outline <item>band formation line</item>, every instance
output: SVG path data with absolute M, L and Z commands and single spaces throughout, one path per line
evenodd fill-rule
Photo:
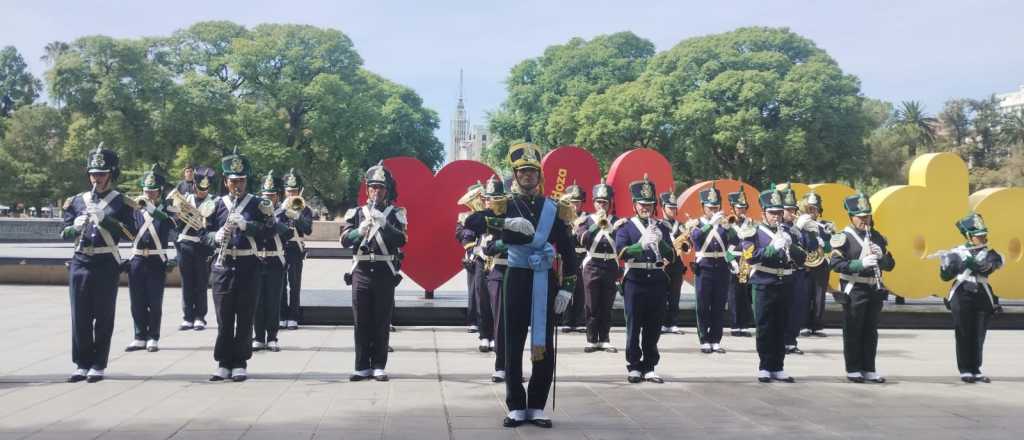
M 840 291 L 833 294 L 843 309 L 843 346 L 846 376 L 851 383 L 886 382 L 876 367 L 879 316 L 887 294 L 882 278 L 896 266 L 883 234 L 873 228 L 871 203 L 863 193 L 843 200 L 852 224 L 841 231 L 822 219 L 822 197 L 811 191 L 799 200 L 789 185 L 775 185 L 758 193 L 765 220 L 759 224 L 747 216 L 748 204 L 743 188 L 724 197 L 713 184 L 699 193 L 703 216 L 680 223 L 676 196 L 670 191 L 660 193 L 647 177 L 629 184 L 634 216 L 625 219 L 612 215 L 613 188 L 603 182 L 591 188 L 592 215 L 582 211 L 588 194 L 574 183 L 557 199 L 543 196 L 540 148 L 531 144 L 516 144 L 507 153 L 512 175 L 507 181 L 496 176 L 472 186 L 458 202 L 469 209 L 459 216 L 455 237 L 465 249 L 469 329 L 479 337 L 478 351 L 496 353 L 492 381 L 505 384 L 508 412 L 503 426 L 553 426 L 545 410 L 555 375 L 558 323 L 562 332 L 586 332 L 585 353 L 618 353 L 610 338 L 611 312 L 617 294 L 624 298 L 626 325 L 624 348 L 627 382 L 660 384 L 658 343 L 662 334 L 684 334 L 678 326 L 680 290 L 687 269 L 695 274 L 697 330 L 701 353 L 726 355 L 722 340 L 728 306 L 732 337 L 756 337 L 758 382 L 796 382 L 784 369 L 785 356 L 802 354 L 797 337 L 823 336 L 826 287 L 831 271 L 840 274 Z M 177 264 L 182 278 L 182 320 L 179 331 L 206 329 L 207 286 L 211 284 L 217 327 L 212 381 L 246 381 L 253 351 L 280 352 L 279 329 L 298 329 L 305 238 L 312 233 L 312 213 L 302 196 L 302 176 L 294 169 L 280 175 L 272 171 L 261 177 L 258 195 L 247 190 L 253 166 L 238 150 L 221 159 L 220 170 L 189 166 L 181 183 L 165 194 L 167 179 L 157 164 L 140 179 L 141 196 L 132 199 L 111 188 L 121 175 L 117 153 L 101 146 L 87 155 L 90 189 L 66 200 L 62 238 L 75 242 L 69 277 L 74 371 L 67 382 L 98 382 L 104 378 L 111 345 L 119 274 L 127 270 L 135 336 L 124 350 L 158 352 L 166 273 Z M 355 364 L 349 380 L 388 381 L 387 365 L 396 287 L 400 281 L 408 219 L 404 208 L 397 206 L 397 181 L 382 163 L 365 172 L 366 203 L 344 214 L 340 244 L 353 250 L 351 270 L 342 277 L 353 293 Z M 952 283 L 946 302 L 953 315 L 959 378 L 968 383 L 991 381 L 981 371 L 983 345 L 991 316 L 1001 308 L 986 278 L 1003 265 L 1003 258 L 987 245 L 987 229 L 981 215 L 971 212 L 955 224 L 966 243 L 938 254 L 941 279 Z M 523 384 L 523 353 L 527 346 L 532 369 L 527 386 Z M 121 241 L 131 241 L 131 258 L 123 261 L 117 247 Z M 681 261 L 690 252 L 695 259 L 688 269 Z M 222 179 L 226 194 L 216 197 Z M 167 258 L 172 245 L 178 260 Z

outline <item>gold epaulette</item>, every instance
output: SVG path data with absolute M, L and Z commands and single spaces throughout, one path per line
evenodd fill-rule
M 741 239 L 745 239 L 755 236 L 757 231 L 757 227 L 752 224 L 747 224 L 749 225 L 741 226 L 736 228 L 736 232 L 737 236 Z

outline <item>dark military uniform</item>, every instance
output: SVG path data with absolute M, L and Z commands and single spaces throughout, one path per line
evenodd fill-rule
M 623 291 L 627 339 L 625 350 L 628 375 L 627 380 L 631 383 L 638 383 L 645 380 L 657 383 L 664 382 L 654 371 L 660 359 L 657 344 L 661 334 L 661 327 L 664 317 L 669 278 L 664 267 L 676 258 L 670 240 L 670 230 L 653 216 L 656 205 L 654 184 L 646 179 L 631 183 L 630 190 L 634 203 L 652 204 L 652 216 L 644 218 L 635 216 L 624 222 L 615 232 L 615 246 L 624 262 Z
M 121 194 L 114 190 L 106 189 L 101 192 L 87 191 L 71 197 L 64 205 L 64 228 L 61 235 L 64 240 L 75 240 L 74 254 L 69 267 L 69 282 L 72 325 L 72 359 L 77 368 L 67 381 L 75 382 L 87 379 L 91 382 L 102 380 L 107 365 L 114 322 L 116 300 L 121 259 L 117 246 L 120 240 L 129 238 L 125 232 L 135 230 L 135 220 L 132 208 Z M 109 173 L 108 188 L 112 188 L 120 172 L 116 153 L 99 147 L 88 155 L 88 173 Z
M 840 233 L 833 236 L 831 243 L 833 250 L 830 262 L 831 269 L 839 273 L 841 289 L 840 301 L 843 306 L 843 329 L 844 355 L 848 380 L 855 382 L 872 381 L 883 383 L 884 379 L 877 374 L 875 365 L 878 337 L 877 328 L 882 307 L 888 293 L 881 285 L 881 271 L 891 271 L 895 265 L 893 257 L 887 250 L 887 241 L 881 234 L 874 230 L 860 231 L 850 225 Z M 866 196 L 859 194 L 846 198 L 844 204 L 850 216 L 871 216 L 871 206 Z M 865 258 L 875 259 L 878 264 L 874 267 L 865 266 Z M 877 246 L 877 254 L 871 251 L 870 244 Z
M 726 244 L 731 230 L 724 225 L 724 221 L 712 223 L 708 217 L 701 217 L 699 226 L 692 229 L 691 240 L 695 249 L 695 258 L 693 264 L 695 278 L 697 330 L 702 353 L 720 352 L 726 352 L 720 346 L 724 321 L 724 311 L 730 280 L 730 267 Z M 713 186 L 700 192 L 701 205 L 712 207 L 721 207 L 721 196 L 719 190 Z M 715 215 L 724 220 L 724 215 Z
M 483 246 L 480 244 L 484 234 L 465 228 L 464 223 L 467 214 L 461 216 L 456 225 L 456 239 L 465 250 L 463 265 L 467 275 L 467 298 L 466 321 L 469 333 L 479 332 L 481 319 L 479 311 L 480 290 L 485 283 Z M 464 197 L 468 201 L 467 206 L 475 211 L 482 209 L 479 200 L 483 190 L 482 186 L 478 183 L 472 185 L 467 189 L 467 193 Z
M 951 250 L 943 255 L 940 270 L 940 277 L 945 281 L 953 281 L 946 303 L 952 313 L 956 346 L 956 357 L 961 380 L 968 383 L 979 382 L 989 383 L 990 379 L 981 372 L 983 349 L 986 335 L 992 315 L 1002 308 L 988 281 L 988 277 L 1003 266 L 1004 261 L 1001 255 L 987 246 L 988 231 L 980 214 L 972 213 L 957 222 L 958 229 L 968 242 Z M 983 244 L 974 244 L 970 241 L 972 237 L 987 237 Z
M 578 331 L 586 332 L 588 319 L 584 283 L 577 282 L 570 305 L 563 315 L 563 334 Z M 570 203 L 586 203 L 587 194 L 575 183 L 566 188 L 560 199 Z M 586 257 L 586 248 L 582 245 L 577 235 L 577 244 L 576 250 L 577 261 L 583 261 Z M 581 209 L 576 209 L 577 225 L 586 213 Z M 583 265 L 581 263 L 577 276 L 577 280 L 582 280 Z
M 790 303 L 788 307 L 789 313 L 785 328 L 784 336 L 785 348 L 788 354 L 805 354 L 798 347 L 797 337 L 807 318 L 807 308 L 810 300 L 807 267 L 803 264 L 793 263 L 793 286 L 792 291 L 788 297 Z M 786 228 L 798 239 L 794 243 L 807 253 L 820 251 L 820 246 L 816 241 L 811 242 L 807 232 L 796 226 L 793 221 L 789 221 L 784 218 L 781 225 Z M 782 194 L 784 210 L 794 213 L 800 211 L 795 192 L 789 183 L 780 185 L 778 190 Z
M 808 214 L 809 222 L 803 224 L 801 229 L 805 235 L 806 250 L 808 254 L 808 258 L 804 282 L 804 287 L 808 301 L 806 309 L 804 331 L 800 336 L 827 336 L 822 331 L 824 327 L 825 297 L 828 287 L 830 272 L 827 258 L 831 253 L 831 236 L 834 231 L 834 226 L 831 222 L 815 219 Z M 819 215 L 823 213 L 822 200 L 815 192 L 810 192 L 804 196 L 803 200 L 807 207 L 815 206 Z
M 392 204 L 397 197 L 397 187 L 390 173 L 381 164 L 368 169 L 366 176 L 367 185 L 384 185 L 388 190 L 387 200 L 381 206 L 366 205 L 348 210 L 344 218 L 344 225 L 341 235 L 341 245 L 346 248 L 355 248 L 352 271 L 345 275 L 346 283 L 352 285 L 355 351 L 355 370 L 349 379 L 355 381 L 372 377 L 383 382 L 389 379 L 385 371 L 388 355 L 389 332 L 394 304 L 395 288 L 402 278 L 399 272 L 401 268 L 401 249 L 407 242 L 407 222 L 405 210 Z
M 236 194 L 228 194 L 216 200 L 213 214 L 207 218 L 208 235 L 217 247 L 212 270 L 213 297 L 218 323 L 218 332 L 214 350 L 214 359 L 218 362 L 219 370 L 209 379 L 216 381 L 227 379 L 226 372 L 235 381 L 247 380 L 247 362 L 252 355 L 253 324 L 260 286 L 260 268 L 258 241 L 263 239 L 268 232 L 268 225 L 272 211 L 269 201 L 243 191 Z M 236 152 L 222 159 L 223 173 L 226 179 L 249 176 L 251 168 L 247 158 Z
M 481 303 L 479 309 L 483 312 L 480 326 L 481 340 L 480 350 L 485 352 L 483 342 L 485 335 L 489 338 L 489 349 L 496 354 L 492 381 L 498 383 L 503 382 L 505 378 L 505 359 L 504 354 L 505 338 L 502 329 L 502 291 L 504 274 L 508 266 L 508 246 L 494 235 L 496 231 L 487 229 L 486 218 L 502 218 L 505 214 L 508 201 L 503 182 L 493 175 L 484 186 L 483 194 L 490 206 L 485 209 L 473 213 L 464 220 L 466 233 L 481 236 L 485 262 L 484 269 L 485 277 L 481 292 Z
M 292 232 L 289 238 L 284 242 L 286 265 L 286 281 L 283 285 L 287 292 L 281 296 L 281 308 L 280 321 L 290 330 L 297 329 L 298 323 L 302 320 L 301 309 L 301 295 L 302 273 L 307 251 L 304 238 L 312 234 L 313 218 L 313 212 L 308 205 L 297 211 L 290 209 L 289 201 L 286 197 L 285 205 L 281 210 L 278 220 L 286 224 Z M 302 190 L 302 179 L 293 168 L 289 173 L 283 176 L 285 190 Z
M 539 195 L 527 194 L 520 189 L 509 200 L 505 217 L 491 217 L 484 219 L 488 226 L 509 248 L 509 266 L 506 271 L 502 309 L 502 335 L 505 340 L 506 402 L 510 412 L 503 422 L 505 427 L 514 427 L 528 420 L 539 426 L 552 427 L 551 421 L 543 412 L 550 390 L 555 368 L 554 329 L 556 314 L 565 310 L 571 300 L 576 281 L 577 265 L 574 240 L 570 224 L 575 219 L 572 207 Z M 513 173 L 533 168 L 539 175 L 541 155 L 539 148 L 531 144 L 518 144 L 510 147 L 508 157 Z M 528 388 L 524 388 L 522 382 L 522 355 L 528 332 L 533 366 Z M 556 251 L 561 257 L 561 286 L 553 269 Z
M 585 293 L 587 322 L 586 320 L 587 342 L 584 350 L 589 353 L 599 350 L 613 352 L 617 351 L 610 343 L 611 314 L 618 288 L 617 283 L 622 274 L 620 267 L 619 254 L 616 244 L 616 229 L 624 223 L 611 213 L 597 213 L 578 218 L 576 229 L 576 240 L 585 253 L 579 271 L 582 277 L 577 285 L 577 290 L 581 283 Z M 595 200 L 611 201 L 613 197 L 612 187 L 603 183 L 595 186 L 593 192 Z
M 143 209 L 134 212 L 135 222 L 138 227 L 132 247 L 132 257 L 129 263 L 129 285 L 131 304 L 131 312 L 134 323 L 134 340 L 127 346 L 126 351 L 133 351 L 145 348 L 149 352 L 157 352 L 162 318 L 162 308 L 168 263 L 175 263 L 167 257 L 170 249 L 169 236 L 174 226 L 161 203 L 159 196 L 155 204 L 147 200 L 139 202 Z M 141 185 L 143 190 L 163 190 L 165 179 L 155 164 L 151 170 L 142 176 Z
M 756 345 L 760 360 L 759 364 L 758 381 L 765 382 L 776 380 L 787 382 L 795 381 L 783 371 L 785 358 L 784 333 L 791 303 L 790 297 L 794 286 L 793 265 L 803 265 L 806 255 L 798 245 L 799 236 L 784 226 L 773 226 L 768 223 L 742 230 L 739 234 L 743 241 L 743 255 L 752 268 L 750 279 L 754 296 L 755 318 L 757 324 Z M 765 211 L 782 212 L 782 194 L 774 190 L 768 190 L 761 193 L 760 202 Z
M 666 299 L 666 310 L 661 330 L 664 333 L 684 334 L 678 326 L 679 305 L 683 280 L 686 268 L 680 254 L 671 263 L 667 265 L 665 270 L 669 277 L 668 288 Z M 662 221 L 670 233 L 668 238 L 671 244 L 685 234 L 685 227 L 674 217 L 668 217 L 667 212 L 665 217 Z M 675 196 L 670 192 L 666 192 L 659 195 L 663 208 L 678 208 Z M 690 239 L 686 236 L 685 241 Z
M 756 229 L 757 224 L 745 215 L 741 217 L 736 211 L 737 208 L 748 208 L 749 205 L 741 185 L 740 191 L 731 193 L 727 196 L 738 221 L 731 226 L 732 231 L 727 241 L 728 251 L 733 258 L 730 263 L 731 269 L 731 274 L 728 295 L 728 307 L 731 317 L 732 327 L 731 336 L 742 337 L 752 336 L 746 329 L 750 327 L 753 321 L 752 292 L 749 281 L 750 269 L 749 264 L 742 258 L 742 241 L 738 236 L 739 231 Z
M 275 352 L 279 351 L 278 337 L 281 302 L 284 291 L 284 283 L 286 271 L 286 263 L 284 245 L 293 235 L 293 230 L 289 227 L 284 210 L 279 203 L 275 204 L 272 197 L 280 197 L 283 190 L 281 179 L 273 175 L 271 170 L 264 178 L 261 190 L 265 203 L 270 203 L 274 214 L 268 218 L 266 223 L 267 231 L 257 242 L 257 257 L 260 262 L 260 292 L 255 309 L 254 328 L 255 335 L 252 344 L 254 350 L 266 349 Z
M 182 282 L 182 301 L 183 321 L 179 328 L 181 330 L 197 329 L 202 331 L 206 326 L 206 316 L 208 309 L 207 291 L 210 277 L 210 267 L 212 260 L 213 247 L 207 239 L 208 232 L 205 228 L 205 223 L 197 229 L 187 224 L 177 216 L 177 228 L 179 232 L 175 244 L 177 251 L 178 265 Z M 213 211 L 216 197 L 209 195 L 212 184 L 212 177 L 203 175 L 197 184 L 197 189 L 206 192 L 207 196 L 200 198 L 198 193 L 185 195 L 185 201 L 203 215 L 208 217 Z

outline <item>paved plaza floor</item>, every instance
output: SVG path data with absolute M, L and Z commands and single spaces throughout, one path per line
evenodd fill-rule
M 406 327 L 391 335 L 395 351 L 388 365 L 393 381 L 349 383 L 346 378 L 353 364 L 352 327 L 310 327 L 280 333 L 281 353 L 257 353 L 250 363 L 250 380 L 243 383 L 208 383 L 206 379 L 213 370 L 212 347 L 217 330 L 177 332 L 179 289 L 167 290 L 160 352 L 122 352 L 132 335 L 127 289 L 120 290 L 116 326 L 107 380 L 96 384 L 63 384 L 71 370 L 69 310 L 66 287 L 4 285 L 0 287 L 0 354 L 0 439 L 42 438 L 207 439 L 451 439 L 604 439 L 845 438 L 948 439 L 1021 438 L 1024 427 L 1024 331 L 992 331 L 988 337 L 985 372 L 995 379 L 991 384 L 964 385 L 956 379 L 952 331 L 882 330 L 878 364 L 890 381 L 883 385 L 855 385 L 843 381 L 841 341 L 838 329 L 829 329 L 830 337 L 801 339 L 806 355 L 787 357 L 787 371 L 799 380 L 794 384 L 760 384 L 754 381 L 756 358 L 753 338 L 724 338 L 727 354 L 700 355 L 695 334 L 662 336 L 660 371 L 667 383 L 631 385 L 625 381 L 624 354 L 583 354 L 584 335 L 560 335 L 556 408 L 548 408 L 556 427 L 550 431 L 535 427 L 502 428 L 504 386 L 490 383 L 493 355 L 477 353 L 475 337 L 456 327 Z M 612 342 L 621 349 L 625 337 L 621 329 L 613 329 Z

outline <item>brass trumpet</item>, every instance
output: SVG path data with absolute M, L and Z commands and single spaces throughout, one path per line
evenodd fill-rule
M 306 203 L 303 197 L 299 196 L 294 196 L 286 198 L 282 205 L 286 211 L 290 212 L 297 217 L 306 207 Z
M 485 208 L 482 198 L 483 194 L 483 187 L 478 185 L 477 185 L 465 193 L 458 201 L 458 205 L 463 205 L 470 209 L 473 212 L 478 212 L 484 210 Z
M 174 188 L 167 197 L 171 202 L 179 211 L 178 216 L 179 220 L 183 221 L 187 226 L 197 231 L 205 227 L 206 221 L 205 217 L 200 210 L 193 206 L 181 193 Z

